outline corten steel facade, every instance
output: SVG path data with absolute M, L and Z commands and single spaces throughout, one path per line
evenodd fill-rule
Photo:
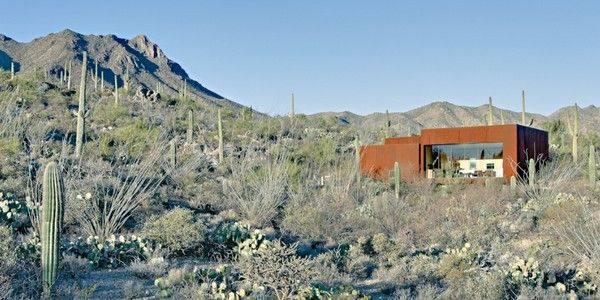
M 548 132 L 541 130 L 516 124 L 503 125 L 430 129 L 422 129 L 420 136 L 386 138 L 383 144 L 366 145 L 361 148 L 360 168 L 362 173 L 380 179 L 387 179 L 396 162 L 400 163 L 402 180 L 410 181 L 431 176 L 434 172 L 432 165 L 432 149 L 447 147 L 471 147 L 468 145 L 491 145 L 496 147 L 496 156 L 489 159 L 484 159 L 484 150 L 481 151 L 481 160 L 477 157 L 477 161 L 486 162 L 491 166 L 491 170 L 476 170 L 466 175 L 503 177 L 506 181 L 527 169 L 527 162 L 529 158 L 533 158 L 540 162 L 548 159 Z M 453 163 L 462 166 L 470 161 L 464 160 L 448 160 L 448 164 Z M 476 159 L 472 159 L 471 169 L 476 168 Z M 493 161 L 498 162 L 495 171 Z M 463 173 L 463 168 L 457 167 Z M 437 151 L 437 158 L 441 157 Z

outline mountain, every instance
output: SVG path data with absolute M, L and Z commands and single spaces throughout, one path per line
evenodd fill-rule
M 168 58 L 158 45 L 152 42 L 145 35 L 140 35 L 128 40 L 112 35 L 83 35 L 67 29 L 57 33 L 53 33 L 41 38 L 37 38 L 27 43 L 18 42 L 0 33 L 0 68 L 10 69 L 11 61 L 15 63 L 16 71 L 20 73 L 26 73 L 45 70 L 52 76 L 59 77 L 61 72 L 72 61 L 73 77 L 78 82 L 84 50 L 88 52 L 88 69 L 93 70 L 97 59 L 99 66 L 99 72 L 104 72 L 105 85 L 113 87 L 114 83 L 114 75 L 117 74 L 119 87 L 123 86 L 125 75 L 128 71 L 132 90 L 141 86 L 154 91 L 160 83 L 161 93 L 178 94 L 184 85 L 184 79 L 187 83 L 187 95 L 210 104 L 240 107 L 242 106 L 227 99 L 208 89 L 198 82 L 190 78 L 184 69 L 177 63 Z
M 487 123 L 488 104 L 475 107 L 458 105 L 444 101 L 437 101 L 406 112 L 390 112 L 389 116 L 393 133 L 403 135 L 418 134 L 421 128 L 430 128 L 453 127 L 483 125 Z M 356 125 L 368 131 L 376 131 L 381 129 L 385 121 L 385 113 L 375 113 L 362 116 L 348 112 L 328 112 L 314 114 L 307 117 L 334 117 L 345 120 L 350 124 Z M 525 115 L 528 124 L 533 120 L 532 126 L 540 128 L 547 122 L 561 120 L 566 124 L 568 118 L 573 119 L 573 106 L 569 106 L 560 109 L 548 116 L 529 112 Z M 600 127 L 600 108 L 592 105 L 587 107 L 579 108 L 579 116 L 580 128 L 583 133 L 590 131 L 597 131 Z M 521 123 L 521 113 L 505 109 L 494 107 L 493 112 L 494 124 L 500 124 L 503 117 L 506 124 L 513 123 Z

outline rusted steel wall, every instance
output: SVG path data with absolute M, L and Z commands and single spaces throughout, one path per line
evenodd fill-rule
M 521 174 L 527 170 L 527 163 L 530 158 L 534 159 L 536 162 L 536 168 L 539 169 L 541 163 L 548 159 L 549 153 L 548 132 L 530 127 L 518 125 L 517 130 L 517 135 L 518 143 L 517 148 L 518 164 L 517 171 Z
M 511 124 L 507 125 L 482 126 L 468 127 L 450 128 L 428 129 L 421 130 L 421 153 L 424 153 L 424 147 L 428 145 L 451 144 L 482 143 L 503 143 L 503 178 L 508 179 L 514 175 L 514 165 L 512 162 L 517 161 L 517 124 Z M 423 177 L 424 175 L 424 165 L 419 168 Z
M 421 136 L 411 136 L 407 137 L 395 137 L 387 138 L 384 140 L 384 144 L 419 144 L 421 140 Z
M 393 168 L 394 162 L 398 161 L 402 170 L 402 176 L 404 180 L 411 181 L 418 177 L 425 177 L 425 170 L 423 154 L 425 146 L 433 145 L 477 143 L 503 143 L 503 176 L 507 181 L 512 176 L 518 174 L 520 169 L 526 168 L 527 157 L 539 157 L 544 160 L 548 158 L 548 133 L 534 128 L 513 124 L 508 125 L 483 126 L 452 128 L 422 129 L 420 136 L 386 138 L 383 145 L 367 145 L 362 147 L 360 168 L 363 173 L 381 179 L 387 179 L 390 172 Z
M 360 168 L 362 173 L 383 180 L 387 180 L 393 168 L 396 161 L 399 163 L 401 170 L 401 176 L 404 181 L 414 181 L 419 175 L 419 166 L 420 162 L 419 157 L 419 144 L 384 144 L 382 145 L 366 145 L 361 148 L 361 153 Z

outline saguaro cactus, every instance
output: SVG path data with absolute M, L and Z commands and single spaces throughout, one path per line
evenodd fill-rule
M 360 143 L 357 137 L 354 141 L 355 155 L 356 169 L 357 167 L 356 173 L 357 171 L 356 177 L 357 175 L 357 184 L 360 184 L 361 178 L 360 159 Z
M 75 157 L 79 159 L 82 153 L 85 124 L 84 113 L 85 115 L 85 102 L 86 86 L 87 64 L 87 52 L 84 50 L 83 55 L 80 89 L 79 94 L 79 102 L 77 118 L 76 146 L 75 147 Z
M 590 145 L 589 149 L 588 166 L 588 173 L 589 177 L 590 185 L 595 186 L 597 178 L 596 158 L 596 154 L 594 145 Z
M 489 97 L 488 110 L 488 126 L 494 125 L 493 124 L 493 112 L 492 97 Z
M 510 187 L 511 193 L 515 194 L 516 192 L 517 185 L 517 181 L 515 177 L 516 176 L 511 176 L 510 181 Z
M 568 128 L 572 138 L 572 157 L 574 162 L 578 162 L 578 148 L 579 126 L 579 111 L 577 103 L 576 102 L 574 106 L 573 119 L 573 123 L 572 125 L 568 118 L 567 117 L 567 122 Z
M 119 100 L 118 93 L 118 85 L 117 76 L 115 73 L 114 78 L 114 89 L 115 101 L 115 105 L 118 105 Z
M 525 92 L 526 91 L 522 90 L 522 107 L 521 120 L 521 124 L 523 125 L 527 124 L 525 123 L 526 117 L 525 99 Z
M 534 159 L 529 159 L 528 170 L 528 178 L 530 188 L 535 186 L 536 168 Z
M 14 62 L 11 61 L 11 80 L 13 80 L 15 76 L 15 66 Z
M 126 68 L 126 72 L 124 76 L 124 88 L 127 93 L 129 92 L 129 83 L 130 85 L 129 78 L 129 67 L 127 64 Z
M 68 72 L 65 73 L 65 74 L 67 77 L 67 89 L 69 89 L 70 91 L 72 84 L 72 61 L 69 61 Z
M 295 115 L 295 102 L 294 93 L 292 93 L 291 96 L 291 106 L 289 116 L 290 120 L 293 120 Z
M 384 129 L 385 134 L 385 138 L 389 138 L 390 136 L 390 130 L 391 124 L 389 116 L 389 112 L 386 108 L 385 120 Z
M 400 195 L 400 183 L 401 171 L 400 169 L 399 162 L 395 162 L 394 167 L 394 181 L 395 195 L 396 199 L 399 199 Z
M 95 66 L 93 79 L 94 81 L 94 92 L 97 92 L 98 86 L 98 75 L 99 77 L 98 70 L 98 60 L 96 59 L 94 60 Z
M 99 72 L 101 73 L 101 86 L 100 91 L 103 92 L 104 90 L 104 73 L 103 71 Z
M 188 111 L 187 126 L 187 142 L 190 146 L 192 144 L 193 140 L 194 119 L 193 111 L 191 110 Z
M 218 149 L 219 163 L 222 164 L 223 162 L 224 156 L 223 133 L 222 126 L 221 109 L 218 109 Z
M 53 285 L 57 277 L 57 269 L 60 257 L 59 253 L 61 226 L 62 228 L 63 204 L 63 196 L 64 194 L 62 180 L 57 166 L 55 162 L 51 162 L 46 166 L 43 178 L 42 199 L 42 229 L 40 233 L 41 243 L 41 258 L 42 278 L 44 294 L 49 296 Z
M 176 138 L 174 138 L 170 141 L 169 146 L 170 146 L 169 151 L 169 159 L 172 167 L 175 168 L 177 163 L 177 151 Z

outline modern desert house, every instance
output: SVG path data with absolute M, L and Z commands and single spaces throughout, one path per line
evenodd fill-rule
M 402 180 L 413 181 L 419 178 L 446 178 L 450 177 L 477 178 L 487 178 L 492 177 L 508 179 L 522 173 L 527 167 L 528 159 L 533 158 L 538 164 L 548 158 L 548 133 L 542 130 L 517 124 L 501 125 L 428 129 L 422 129 L 419 136 L 398 137 L 386 138 L 383 144 L 364 145 L 360 151 L 360 169 L 363 174 L 382 179 L 388 179 L 396 161 L 400 164 Z

